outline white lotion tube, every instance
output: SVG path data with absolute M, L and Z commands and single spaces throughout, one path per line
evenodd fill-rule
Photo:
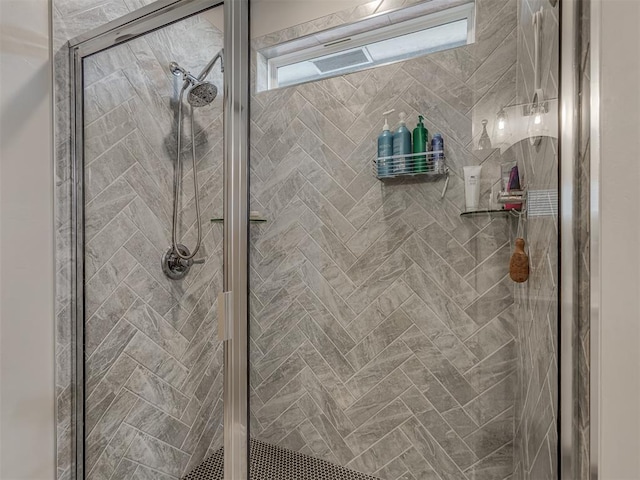
M 464 172 L 465 194 L 466 210 L 469 211 L 477 210 L 479 206 L 480 192 L 480 175 L 482 166 L 467 166 L 463 168 Z

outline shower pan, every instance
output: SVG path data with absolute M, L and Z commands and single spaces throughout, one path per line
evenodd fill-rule
M 313 9 L 256 0 L 160 0 L 130 12 L 69 42 L 71 85 L 73 294 L 73 363 L 72 479 L 263 480 L 573 479 L 573 382 L 559 382 L 559 371 L 572 375 L 572 304 L 563 300 L 572 291 L 572 171 L 573 145 L 569 140 L 578 124 L 554 110 L 575 111 L 575 85 L 560 65 L 575 65 L 572 33 L 577 29 L 575 3 L 524 0 L 431 2 L 427 1 L 321 2 Z M 432 153 L 447 167 L 445 195 L 442 176 L 401 174 L 392 179 L 377 178 L 377 139 L 388 111 L 403 112 L 411 124 L 424 117 L 429 139 L 440 132 L 445 148 Z M 315 60 L 339 54 L 344 43 L 367 52 L 373 61 L 284 88 L 273 88 L 279 69 L 311 69 Z M 464 166 L 482 165 L 480 209 L 464 210 Z M 527 241 L 530 277 L 518 285 L 509 278 L 509 259 L 521 236 Z M 522 205 L 503 208 L 497 198 L 515 198 L 500 185 L 506 167 L 519 169 Z M 393 40 L 393 49 L 417 35 L 440 43 L 433 48 L 385 51 L 386 42 Z M 445 36 L 451 23 L 465 26 L 450 46 Z M 313 78 L 313 70 L 303 70 L 299 78 Z M 392 64 L 375 57 L 394 54 Z

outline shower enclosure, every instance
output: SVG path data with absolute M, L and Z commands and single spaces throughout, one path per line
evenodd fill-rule
M 572 79 L 560 73 L 560 34 L 575 28 L 572 2 L 501 0 L 286 2 L 193 0 L 123 1 L 124 9 L 112 21 L 70 41 L 73 273 L 73 412 L 70 468 L 60 478 L 91 479 L 442 479 L 572 479 L 572 389 L 561 387 L 558 372 L 571 367 L 571 321 L 560 322 L 559 284 L 570 297 L 571 215 L 559 206 L 559 158 L 572 158 L 571 115 L 559 121 L 558 111 L 575 111 Z M 422 114 L 430 139 L 440 132 L 445 147 L 384 157 L 377 150 L 385 111 L 394 130 L 401 111 L 411 131 Z M 508 272 L 516 238 L 525 240 L 529 261 L 528 281 L 515 284 Z M 465 167 L 481 166 L 479 207 L 465 207 Z M 571 35 L 567 32 L 562 53 L 573 66 Z M 562 182 L 571 180 L 571 169 L 563 165 Z M 74 3 L 57 0 L 60 12 Z M 561 260 L 558 240 L 560 227 L 564 244 Z M 571 207 L 570 187 L 562 203 Z

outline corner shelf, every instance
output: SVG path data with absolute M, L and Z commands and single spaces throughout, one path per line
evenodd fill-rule
M 475 216 L 485 215 L 502 214 L 508 214 L 514 210 L 508 209 L 510 210 L 504 209 L 478 209 L 480 210 L 465 211 L 460 213 L 460 217 Z
M 267 223 L 268 220 L 257 212 L 251 212 L 250 219 L 249 218 L 250 223 Z M 225 219 L 221 217 L 217 217 L 212 219 L 211 220 L 212 223 L 223 223 Z
M 461 212 L 460 217 L 470 216 L 487 215 L 510 213 L 514 213 L 521 214 L 523 209 L 524 209 L 527 197 L 527 190 L 513 190 L 511 191 L 500 191 L 497 195 L 497 201 L 501 204 L 509 204 L 520 205 L 520 209 L 515 208 L 485 209 L 481 209 Z

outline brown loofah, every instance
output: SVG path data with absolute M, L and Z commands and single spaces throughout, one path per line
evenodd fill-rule
M 522 238 L 517 238 L 515 242 L 516 246 L 511 258 L 509 267 L 510 269 L 510 277 L 514 282 L 521 283 L 526 282 L 529 277 L 529 259 L 524 249 L 525 245 L 525 240 Z

